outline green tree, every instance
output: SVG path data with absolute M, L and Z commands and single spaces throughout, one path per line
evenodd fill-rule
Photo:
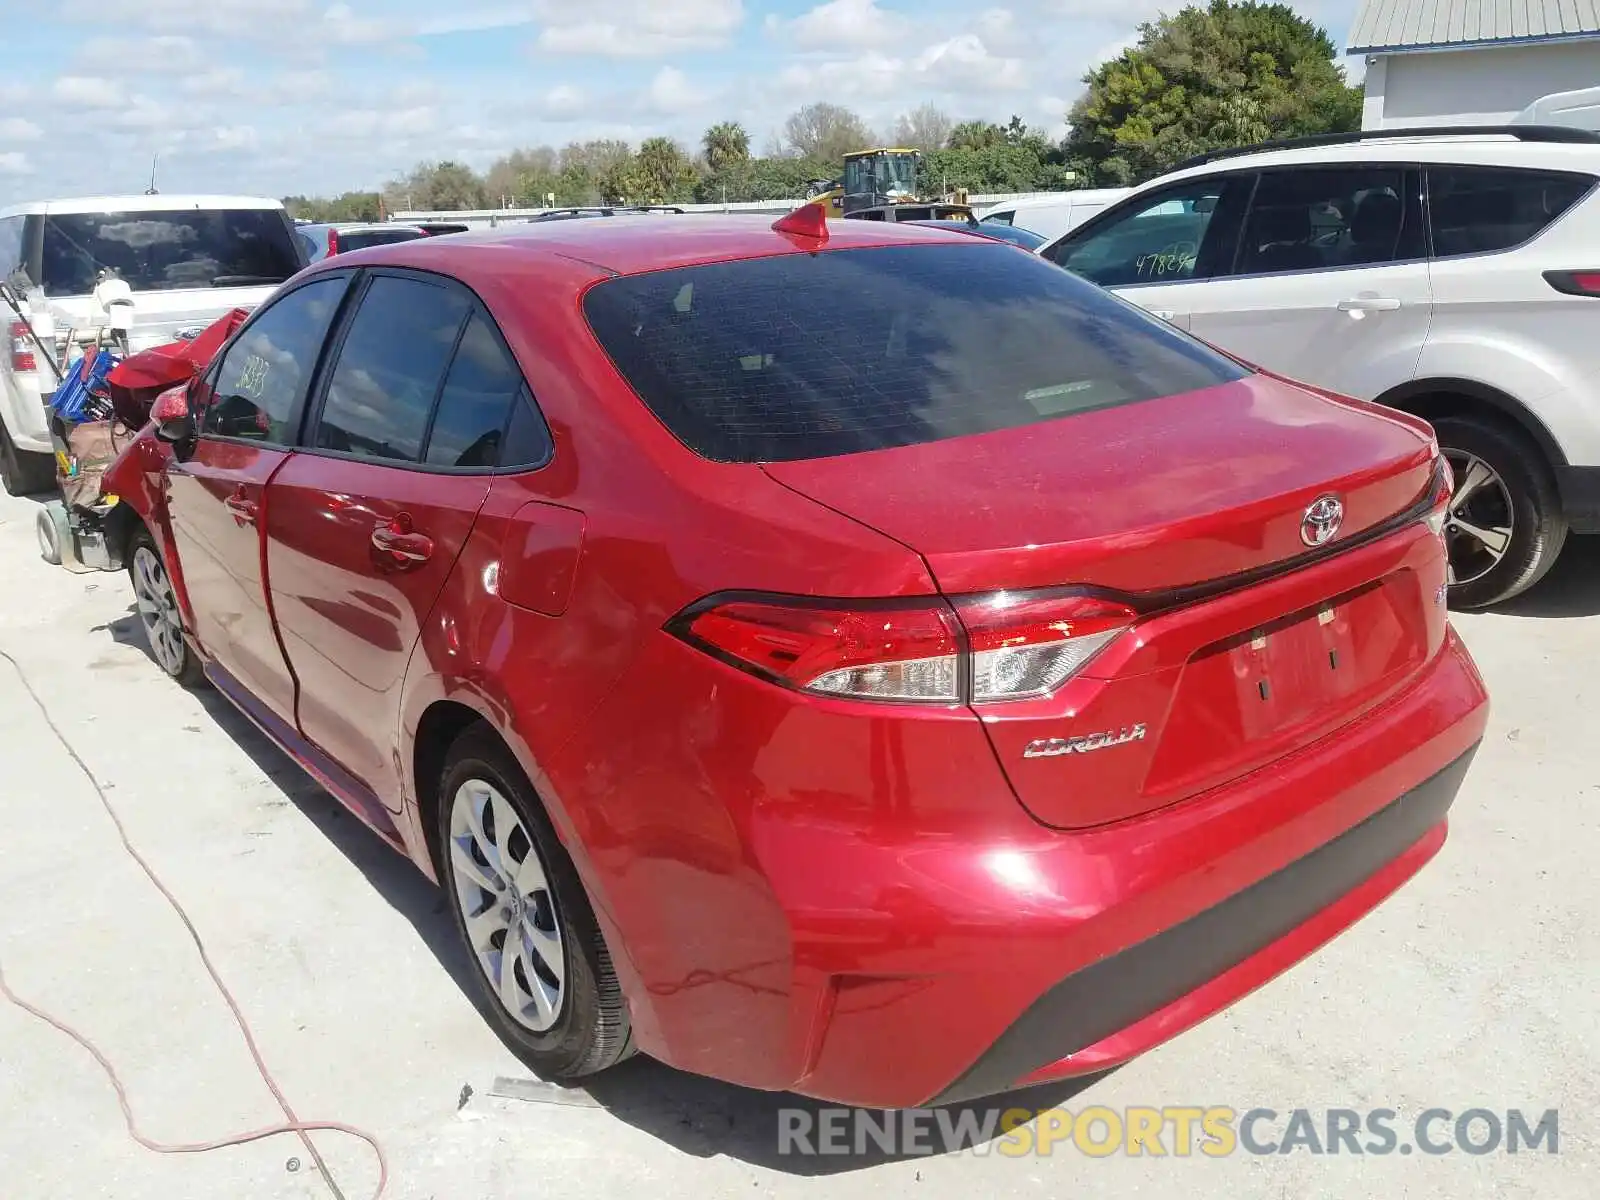
M 1007 139 L 1004 128 L 990 122 L 979 120 L 961 122 L 950 131 L 945 143 L 947 148 L 953 150 L 982 150 L 1002 143 Z
M 706 130 L 702 140 L 702 147 L 707 168 L 712 173 L 721 171 L 736 163 L 747 162 L 750 158 L 750 136 L 740 123 L 733 121 L 718 122 Z
M 1363 91 L 1349 85 L 1335 59 L 1336 49 L 1326 32 L 1284 4 L 1237 0 L 1211 0 L 1206 7 L 1191 7 L 1140 26 L 1140 42 L 1084 77 L 1087 90 L 1069 112 L 1070 133 L 1064 150 L 1068 160 L 1093 174 L 1095 185 L 1127 185 L 1141 182 L 1200 152 L 1275 138 L 1359 129 Z
M 489 203 L 483 181 L 468 167 L 455 161 L 418 164 L 405 178 L 392 181 L 385 189 L 385 198 L 391 210 L 405 208 L 421 211 L 448 211 L 485 208 Z
M 693 164 L 685 151 L 676 141 L 666 137 L 655 137 L 644 140 L 634 160 L 643 191 L 636 199 L 642 202 L 663 204 L 689 201 L 693 197 L 697 175 Z

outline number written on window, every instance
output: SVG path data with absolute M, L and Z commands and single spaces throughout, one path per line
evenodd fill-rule
M 293 442 L 314 363 L 348 281 L 340 275 L 308 282 L 261 311 L 229 349 L 209 388 L 199 388 L 196 393 L 206 404 L 202 427 L 204 435 L 246 439 L 284 446 Z

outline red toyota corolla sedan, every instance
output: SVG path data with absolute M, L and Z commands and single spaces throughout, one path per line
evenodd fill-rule
M 156 422 L 108 481 L 141 514 L 126 555 L 156 657 L 175 678 L 207 678 L 377 832 L 441 884 L 478 969 L 487 1016 L 541 1074 L 579 1078 L 641 1050 L 676 1066 L 746 1085 L 886 1108 L 963 1099 L 1103 1068 L 1149 1048 L 1247 993 L 1355 921 L 1430 859 L 1486 721 L 1486 690 L 1447 622 L 1442 525 L 1453 485 L 1426 423 L 1261 374 L 1022 249 L 954 231 L 852 221 L 816 225 L 794 218 L 641 218 L 540 224 L 358 251 L 306 269 L 255 312 L 196 383 L 159 401 Z

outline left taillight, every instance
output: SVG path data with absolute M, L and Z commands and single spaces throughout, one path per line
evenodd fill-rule
M 788 687 L 826 695 L 907 702 L 953 703 L 958 700 L 958 629 L 953 613 L 942 603 L 863 605 L 813 605 L 803 600 L 775 599 L 734 600 L 690 613 L 670 627 L 677 635 L 732 664 Z
M 10 367 L 14 373 L 31 372 L 37 370 L 37 360 L 27 324 L 19 320 L 10 322 L 8 331 Z
M 824 696 L 905 703 L 991 703 L 1042 697 L 1057 690 L 1136 619 L 1132 608 L 1080 595 L 1048 592 L 1002 592 L 944 600 L 815 602 L 805 598 L 765 597 L 696 605 L 667 625 L 670 632 L 721 660 L 781 686 Z

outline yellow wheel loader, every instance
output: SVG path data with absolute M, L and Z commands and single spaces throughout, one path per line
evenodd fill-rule
M 974 218 L 964 193 L 937 199 L 924 195 L 919 185 L 921 151 L 903 148 L 877 148 L 845 155 L 843 178 L 827 189 L 815 188 L 807 203 L 818 205 L 831 217 L 893 221 Z

